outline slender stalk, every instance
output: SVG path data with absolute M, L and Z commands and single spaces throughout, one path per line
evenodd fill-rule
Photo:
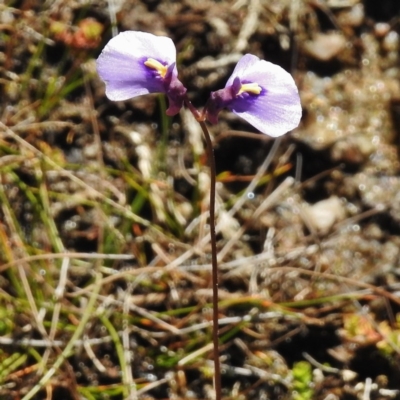
M 204 121 L 205 117 L 203 113 L 199 112 L 191 103 L 187 98 L 184 103 L 192 113 L 200 125 L 204 135 L 206 143 L 206 147 L 207 157 L 210 169 L 210 182 L 209 215 L 210 234 L 211 244 L 212 268 L 212 283 L 213 325 L 213 342 L 214 374 L 214 378 L 215 400 L 221 400 L 222 396 L 221 377 L 219 358 L 219 325 L 218 290 L 219 284 L 218 273 L 217 250 L 215 212 L 216 184 L 216 170 L 214 152 L 210 134 Z
M 214 384 L 216 400 L 221 400 L 221 376 L 219 358 L 219 330 L 218 289 L 219 285 L 218 278 L 217 249 L 215 223 L 216 171 L 214 151 L 210 135 L 204 121 L 198 121 L 202 129 L 206 142 L 207 157 L 210 169 L 210 194 L 209 215 L 209 219 L 211 243 L 212 269 L 212 289 L 213 319 L 213 344 L 214 366 L 215 371 L 214 378 Z
M 210 134 L 204 121 L 205 119 L 204 111 L 200 112 L 194 107 L 187 97 L 184 102 L 186 106 L 191 112 L 200 125 L 204 135 L 206 143 L 206 147 L 207 157 L 210 169 L 210 177 L 209 220 L 211 245 L 212 267 L 212 280 L 213 328 L 213 342 L 214 374 L 214 378 L 215 400 L 221 400 L 222 396 L 221 377 L 219 358 L 219 326 L 218 289 L 219 285 L 218 274 L 217 249 L 216 234 L 215 209 L 216 187 L 216 168 L 215 163 L 214 150 Z

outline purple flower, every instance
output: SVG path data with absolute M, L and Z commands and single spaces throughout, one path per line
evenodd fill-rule
M 218 113 L 225 107 L 244 119 L 263 133 L 275 137 L 280 136 L 298 126 L 302 113 L 299 95 L 296 85 L 291 75 L 279 66 L 263 60 L 251 54 L 247 54 L 240 59 L 226 85 L 224 89 L 212 92 L 205 108 L 205 113 L 208 120 L 215 125 L 218 121 Z
M 119 101 L 150 93 L 165 93 L 169 100 L 168 115 L 174 115 L 178 113 L 185 99 L 186 89 L 178 79 L 178 74 L 176 66 L 176 49 L 171 39 L 166 37 L 158 36 L 143 32 L 133 31 L 126 31 L 111 39 L 105 47 L 97 60 L 97 68 L 99 76 L 106 84 L 106 95 L 110 100 Z

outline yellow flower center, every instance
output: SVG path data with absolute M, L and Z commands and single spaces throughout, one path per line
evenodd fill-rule
M 155 70 L 158 71 L 159 75 L 164 79 L 167 72 L 168 67 L 163 65 L 158 61 L 152 58 L 148 58 L 144 63 L 147 67 Z
M 242 84 L 240 89 L 236 96 L 238 96 L 243 93 L 245 92 L 258 95 L 261 93 L 262 89 L 257 83 L 248 83 L 246 84 Z

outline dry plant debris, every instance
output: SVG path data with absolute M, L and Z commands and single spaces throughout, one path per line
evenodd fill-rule
M 219 176 L 217 209 L 219 238 L 221 359 L 224 399 L 400 399 L 400 269 L 399 149 L 400 119 L 400 6 L 398 0 L 194 1 L 141 0 L 79 1 L 5 0 L 0 6 L 0 334 L 0 399 L 213 399 L 212 386 L 209 241 L 207 219 L 209 181 L 200 132 L 187 113 L 165 120 L 165 99 L 149 96 L 122 103 L 108 102 L 93 62 L 113 32 L 131 29 L 167 35 L 177 44 L 180 72 L 194 104 L 203 104 L 207 92 L 223 86 L 235 63 L 247 51 L 284 67 L 294 75 L 302 95 L 303 119 L 299 129 L 275 143 L 258 134 L 234 116 L 226 113 L 214 133 Z

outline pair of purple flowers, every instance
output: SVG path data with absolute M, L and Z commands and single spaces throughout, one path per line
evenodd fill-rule
M 301 106 L 297 88 L 292 76 L 280 67 L 250 54 L 246 54 L 239 61 L 227 82 L 225 88 L 211 93 L 202 113 L 198 113 L 196 117 L 201 120 L 207 120 L 214 124 L 218 122 L 218 114 L 223 108 L 227 108 L 244 119 L 263 133 L 274 137 L 278 137 L 298 126 L 301 116 Z M 150 93 L 165 93 L 169 101 L 169 107 L 166 113 L 171 116 L 177 114 L 184 104 L 191 106 L 186 94 L 187 90 L 178 78 L 178 73 L 176 65 L 176 49 L 171 39 L 167 37 L 157 36 L 148 33 L 133 31 L 126 31 L 111 39 L 97 60 L 97 69 L 101 78 L 106 84 L 106 95 L 111 100 L 119 101 Z

